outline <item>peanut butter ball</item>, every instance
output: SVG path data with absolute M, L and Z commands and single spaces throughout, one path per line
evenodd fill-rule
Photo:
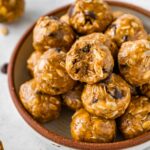
M 33 45 L 35 49 L 35 50 L 40 51 L 45 51 L 49 49 L 50 48 L 55 48 L 53 47 L 61 48 L 65 48 L 65 49 L 67 52 L 73 43 L 75 38 L 75 37 L 74 33 L 72 29 L 68 24 L 64 22 L 59 20 L 58 18 L 53 16 L 49 17 L 50 16 L 46 16 L 42 17 L 38 20 L 36 25 L 33 31 Z
M 71 77 L 72 79 L 82 81 L 80 82 L 85 82 L 89 84 L 92 84 L 104 79 L 112 72 L 114 66 L 114 62 L 113 58 L 109 49 L 109 47 L 111 43 L 108 39 L 103 39 L 105 36 L 103 34 L 99 33 L 92 33 L 94 34 L 87 35 L 79 38 L 73 45 L 70 50 L 67 54 L 66 61 L 66 69 L 68 73 Z
M 87 34 L 95 32 L 103 32 L 111 22 L 112 22 L 113 18 L 111 11 L 108 5 L 102 0 L 76 0 L 75 4 L 71 6 L 71 7 L 68 13 L 69 13 L 70 23 L 72 26 L 78 33 L 83 34 Z
M 132 97 L 131 102 L 127 110 L 123 116 L 121 116 L 120 123 L 120 129 L 125 138 L 128 139 L 136 137 L 146 132 L 150 131 L 150 100 L 146 97 L 140 96 L 136 96 L 138 97 Z
M 37 90 L 37 85 L 35 80 L 33 79 L 29 81 L 28 81 L 21 85 L 19 93 L 20 97 L 20 99 L 22 103 L 28 112 L 37 120 L 41 122 L 47 122 L 55 119 L 59 116 L 61 108 L 61 104 L 60 99 L 58 96 L 52 96 L 47 94 L 39 93 Z
M 131 84 L 135 86 L 140 86 L 149 82 L 150 80 L 150 41 L 144 40 L 139 40 L 135 41 L 130 41 L 123 44 L 122 45 L 119 51 L 118 58 L 119 65 L 120 71 L 124 78 Z
M 81 99 L 83 103 L 84 108 L 90 113 L 97 116 L 107 119 L 114 119 L 120 116 L 124 113 L 128 106 L 130 102 L 130 97 L 131 97 L 129 85 L 118 75 L 114 74 L 113 73 L 110 77 L 103 82 L 98 83 L 90 85 L 89 84 L 85 85 L 85 87 L 82 93 Z
M 73 139 L 77 140 L 78 141 L 86 142 L 97 143 L 102 143 L 111 142 L 114 140 L 116 133 L 116 124 L 114 120 L 109 120 L 103 119 L 99 117 L 94 116 L 90 114 L 85 110 L 84 109 L 80 109 L 73 115 L 71 125 L 71 132 Z
M 108 28 L 105 33 L 106 34 L 109 36 L 110 36 L 111 39 L 115 40 L 119 47 L 120 45 L 121 47 L 121 44 L 127 41 L 133 41 L 143 39 L 147 39 L 147 34 L 140 19 L 133 15 L 129 14 L 125 14 L 121 16 L 111 24 Z
M 24 14 L 24 10 L 25 6 L 24 0 L 0 0 L 0 22 L 10 22 L 14 21 L 19 18 Z
M 81 100 L 81 96 L 83 88 L 83 85 L 79 83 L 79 84 L 76 85 L 73 89 L 62 95 L 63 101 L 66 106 L 68 106 L 68 108 L 69 108 L 76 111 L 77 110 L 83 107 L 82 104 Z
M 36 80 L 37 84 L 37 87 L 40 92 L 46 93 L 52 95 L 57 95 L 65 93 L 73 88 L 75 81 L 72 80 L 66 71 L 65 67 L 66 53 L 65 53 L 62 51 L 58 51 L 57 47 L 52 49 L 50 49 L 43 54 L 40 58 L 37 64 L 34 69 L 34 76 Z

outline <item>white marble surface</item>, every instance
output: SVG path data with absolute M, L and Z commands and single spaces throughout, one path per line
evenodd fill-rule
M 8 89 L 7 78 L 7 76 L 0 73 L 0 140 L 2 140 L 5 148 L 5 150 L 50 150 L 63 149 L 53 145 L 50 141 L 46 139 L 37 133 L 32 129 L 27 124 L 22 118 L 17 111 L 15 107 L 12 102 Z M 9 25 L 10 33 L 8 36 L 4 37 L 5 36 L 0 36 L 0 66 L 4 63 L 9 61 L 9 59 L 14 48 L 16 44 L 22 35 L 31 24 L 40 16 L 46 13 L 51 10 L 63 5 L 64 5 L 73 1 L 74 0 L 26 0 L 26 13 L 24 17 L 18 22 L 14 24 Z M 142 8 L 150 9 L 150 1 L 148 0 L 124 0 L 124 1 L 136 4 L 137 5 L 144 7 Z M 138 150 L 150 150 L 150 141 L 148 142 L 133 148 L 131 149 Z M 67 148 L 63 148 L 64 150 L 69 149 Z

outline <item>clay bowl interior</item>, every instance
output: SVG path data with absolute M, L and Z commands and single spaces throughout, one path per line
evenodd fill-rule
M 62 112 L 60 117 L 56 120 L 49 123 L 43 124 L 41 124 L 32 119 L 32 118 L 27 112 L 22 105 L 19 99 L 18 94 L 19 89 L 20 85 L 31 78 L 28 71 L 26 67 L 26 61 L 33 50 L 32 45 L 32 32 L 34 25 L 26 32 L 26 33 L 22 38 L 16 47 L 12 55 L 8 70 L 9 86 L 11 95 L 14 103 L 16 107 L 21 115 L 29 125 L 39 133 L 49 139 L 59 144 L 65 145 L 70 147 L 82 149 L 118 149 L 128 147 L 142 143 L 147 141 L 150 140 L 150 132 L 142 135 L 136 138 L 129 140 L 123 140 L 120 134 L 118 133 L 116 141 L 113 143 L 108 143 L 104 144 L 96 143 L 95 144 L 89 143 L 83 143 L 74 141 L 71 139 L 70 130 L 70 123 L 73 112 L 65 108 Z M 120 2 L 112 1 L 108 1 L 112 8 L 112 10 L 119 10 L 133 14 L 137 16 L 142 20 L 147 31 L 150 32 L 150 28 L 149 24 L 150 20 L 150 12 L 149 12 L 138 7 Z M 64 14 L 67 10 L 69 6 L 69 5 L 64 7 L 50 13 L 47 15 L 55 15 L 60 16 Z

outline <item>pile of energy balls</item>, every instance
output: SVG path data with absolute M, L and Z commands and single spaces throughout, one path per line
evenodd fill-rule
M 149 37 L 140 19 L 133 15 L 122 12 L 112 12 L 108 4 L 100 0 L 76 0 L 65 15 L 60 18 L 53 16 L 45 16 L 40 18 L 37 22 L 33 31 L 33 46 L 35 50 L 27 61 L 27 66 L 34 78 L 21 85 L 20 90 L 20 99 L 25 108 L 34 118 L 40 122 L 47 122 L 58 118 L 63 107 L 62 105 L 66 105 L 76 113 L 72 116 L 71 127 L 71 133 L 74 140 L 86 142 L 97 142 L 101 143 L 114 141 L 118 129 L 126 139 L 133 138 L 150 130 L 150 44 Z

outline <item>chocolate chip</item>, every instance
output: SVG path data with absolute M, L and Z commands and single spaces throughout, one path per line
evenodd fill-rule
M 52 32 L 47 35 L 50 37 L 55 37 L 57 34 L 57 32 Z
M 111 89 L 109 90 L 106 86 L 106 90 L 113 98 L 117 99 L 121 99 L 123 96 L 123 95 L 122 91 L 117 88 Z
M 7 74 L 8 67 L 8 63 L 4 63 L 6 64 L 3 64 L 1 68 L 1 72 L 4 74 Z
M 85 18 L 85 24 L 89 23 L 90 24 L 92 25 L 93 24 L 92 20 L 88 17 L 89 18 Z
M 72 63 L 75 64 L 77 61 L 77 59 L 74 59 Z
M 125 37 L 124 35 L 122 39 L 123 41 L 124 42 L 128 41 L 128 36 L 126 34 Z
M 58 47 L 54 49 L 57 50 L 55 51 L 59 52 L 63 49 Z
M 74 9 L 74 5 L 71 5 L 70 9 L 69 7 L 68 13 L 69 17 L 72 17 Z
M 90 45 L 86 45 L 86 46 L 82 48 L 82 51 L 88 53 L 90 50 L 91 46 Z
M 85 15 L 95 20 L 97 18 L 96 14 L 92 11 L 85 11 Z
M 98 101 L 98 99 L 97 98 L 93 98 L 92 103 L 97 103 Z
M 108 73 L 108 71 L 104 68 L 102 68 L 103 72 L 104 73 Z
M 75 71 L 76 75 L 80 70 L 80 68 L 77 68 Z

